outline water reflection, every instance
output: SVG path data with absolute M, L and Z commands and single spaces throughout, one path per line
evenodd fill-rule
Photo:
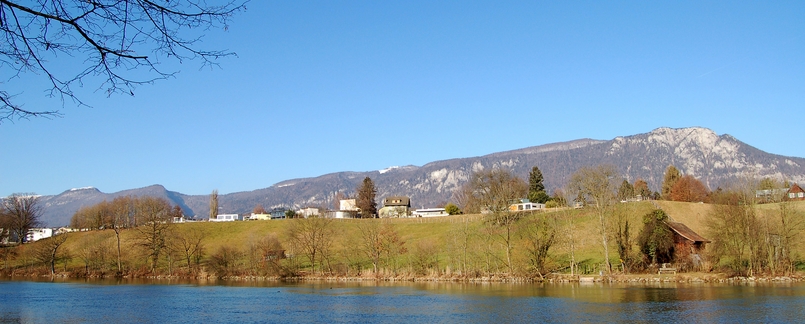
M 411 282 L 310 282 L 292 284 L 267 281 L 109 280 L 60 280 L 56 282 L 16 281 L 0 281 L 0 322 L 193 322 L 402 322 L 688 322 L 796 322 L 805 315 L 805 284 L 770 284 L 734 285 L 658 283 L 641 285 L 629 284 L 530 284 Z

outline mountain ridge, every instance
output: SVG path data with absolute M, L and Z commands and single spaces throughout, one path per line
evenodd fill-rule
M 602 164 L 613 164 L 630 183 L 639 178 L 645 179 L 652 191 L 658 191 L 666 166 L 673 164 L 684 174 L 690 174 L 702 180 L 711 190 L 734 179 L 746 176 L 769 177 L 797 182 L 805 182 L 805 159 L 767 153 L 741 141 L 728 134 L 719 135 L 705 127 L 672 128 L 659 127 L 648 133 L 616 137 L 610 140 L 581 139 L 540 145 L 466 158 L 456 158 L 431 162 L 420 166 L 404 166 L 364 172 L 354 171 L 335 172 L 313 177 L 283 180 L 265 188 L 219 195 L 219 205 L 223 213 L 248 213 L 259 203 L 266 208 L 318 206 L 334 208 L 337 193 L 352 194 L 364 177 L 371 177 L 376 185 L 378 199 L 391 195 L 411 196 L 412 208 L 433 207 L 448 202 L 453 191 L 467 181 L 473 172 L 488 168 L 506 168 L 525 179 L 533 166 L 538 166 L 544 175 L 546 189 L 550 192 L 563 186 L 575 170 L 581 167 Z M 58 195 L 42 197 L 44 205 L 43 221 L 49 226 L 66 225 L 74 212 L 81 207 L 127 195 L 162 197 L 179 206 L 188 214 L 204 219 L 208 213 L 209 195 L 188 195 L 171 191 L 160 185 L 152 185 L 146 187 L 105 194 L 96 188 L 80 188 L 68 190 Z

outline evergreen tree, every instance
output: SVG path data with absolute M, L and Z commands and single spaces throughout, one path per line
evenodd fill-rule
M 663 199 L 670 200 L 671 189 L 676 182 L 676 181 L 680 179 L 681 177 L 680 171 L 675 167 L 673 165 L 669 165 L 665 173 L 663 182 L 662 186 L 662 190 L 661 194 Z
M 356 205 L 360 210 L 361 218 L 374 218 L 377 212 L 376 193 L 376 189 L 372 180 L 367 176 L 363 181 L 361 185 L 357 189 L 357 194 Z
M 618 198 L 622 201 L 627 200 L 634 197 L 635 195 L 634 188 L 625 178 L 618 189 Z
M 545 192 L 545 188 L 543 182 L 543 176 L 541 172 L 537 166 L 534 166 L 531 171 L 529 175 L 529 184 L 528 199 L 533 202 L 542 203 L 547 202 L 551 197 Z

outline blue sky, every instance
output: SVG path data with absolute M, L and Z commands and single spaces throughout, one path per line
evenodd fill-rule
M 56 194 L 74 187 L 95 186 L 106 193 L 158 184 L 185 194 L 231 193 L 268 187 L 279 181 L 334 172 L 376 170 L 396 165 L 420 165 L 437 160 L 465 157 L 582 138 L 605 139 L 648 132 L 659 127 L 707 126 L 719 134 L 729 134 L 764 151 L 805 158 L 805 145 L 794 140 L 805 128 L 805 6 L 800 2 L 682 2 L 405 1 L 260 1 L 249 2 L 247 11 L 237 15 L 227 31 L 211 32 L 204 40 L 203 47 L 236 51 L 239 57 L 220 60 L 221 69 L 199 69 L 200 62 L 165 63 L 164 67 L 180 72 L 177 77 L 137 88 L 134 96 L 107 96 L 88 83 L 80 96 L 92 109 L 44 97 L 41 76 L 27 75 L 1 85 L 17 91 L 29 110 L 60 108 L 63 118 L 21 120 L 0 125 L 4 152 L 0 164 L 0 196 L 18 192 Z

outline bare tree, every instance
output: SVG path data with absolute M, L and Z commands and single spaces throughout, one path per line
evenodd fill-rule
M 469 226 L 469 222 L 465 217 L 455 226 L 450 229 L 447 248 L 448 248 L 448 257 L 454 268 L 459 270 L 461 275 L 465 275 L 469 271 L 471 263 L 470 255 L 474 249 L 472 249 L 471 242 L 474 232 Z
M 362 221 L 358 226 L 362 239 L 360 243 L 362 252 L 369 258 L 373 266 L 375 276 L 380 276 L 379 270 L 381 265 L 392 266 L 392 270 L 397 271 L 397 258 L 401 255 L 407 253 L 404 240 L 402 240 L 398 233 L 390 223 L 378 220 L 369 220 L 367 221 Z
M 383 246 L 382 242 L 383 238 L 381 232 L 381 223 L 378 221 L 362 221 L 358 226 L 360 233 L 362 239 L 360 243 L 361 244 L 360 248 L 364 254 L 368 257 L 373 266 L 373 272 L 376 276 L 379 275 L 378 270 L 383 252 Z
M 529 264 L 530 270 L 542 279 L 545 272 L 546 274 L 545 263 L 548 257 L 548 252 L 555 242 L 556 238 L 556 219 L 545 214 L 541 214 L 531 215 L 521 226 L 520 234 L 524 240 L 527 259 Z
M 275 275 L 273 276 L 283 275 L 284 270 L 280 261 L 285 258 L 285 250 L 275 234 L 269 234 L 254 240 L 250 240 L 250 247 L 249 256 L 251 265 L 253 270 L 257 270 L 262 275 Z
M 242 269 L 242 260 L 244 256 L 244 252 L 238 248 L 227 245 L 223 245 L 207 260 L 207 266 L 220 278 L 239 274 Z
M 439 257 L 438 259 L 439 245 L 435 240 L 428 238 L 419 241 L 415 244 L 411 254 L 412 264 L 415 272 L 420 275 L 424 275 L 428 274 L 428 271 L 438 271 L 439 267 Z
M 175 245 L 174 249 L 179 251 L 185 262 L 188 269 L 191 273 L 195 272 L 196 268 L 199 264 L 204 252 L 204 241 L 206 238 L 206 232 L 202 229 L 197 227 L 193 227 L 180 232 L 175 233 L 173 240 L 171 242 Z
M 144 197 L 139 199 L 135 207 L 136 212 L 143 221 L 142 225 L 136 227 L 137 233 L 137 245 L 144 249 L 151 264 L 151 271 L 155 272 L 162 252 L 166 247 L 166 238 L 171 227 L 170 211 L 171 209 L 170 204 L 165 200 L 161 198 Z
M 57 261 L 62 258 L 64 253 L 59 253 L 60 248 L 67 240 L 69 234 L 63 233 L 65 234 L 56 235 L 41 241 L 35 256 L 37 260 L 48 265 L 50 270 L 51 276 L 55 276 L 55 265 Z
M 107 256 L 109 253 L 109 246 L 105 242 L 106 237 L 98 235 L 85 235 L 78 243 L 78 248 L 75 253 L 84 264 L 85 266 L 85 275 L 90 276 L 92 271 L 104 271 L 107 260 Z
M 108 204 L 105 200 L 95 205 L 87 206 L 83 206 L 78 209 L 71 218 L 70 226 L 73 228 L 86 229 L 102 229 L 106 220 L 106 215 L 108 212 Z
M 468 203 L 480 206 L 481 211 L 487 211 L 492 215 L 497 215 L 509 211 L 509 207 L 515 199 L 526 197 L 528 186 L 525 181 L 513 175 L 510 171 L 501 169 L 493 169 L 474 173 L 468 182 L 468 189 L 469 197 L 466 198 L 474 203 Z
M 789 200 L 784 200 L 779 203 L 777 214 L 779 221 L 777 228 L 778 235 L 776 240 L 772 238 L 772 242 L 776 243 L 772 248 L 772 255 L 776 263 L 780 265 L 781 271 L 785 274 L 791 274 L 794 270 L 794 261 L 792 258 L 792 252 L 799 244 L 801 240 L 801 235 L 805 226 L 805 218 L 802 211 L 798 211 Z
M 18 249 L 12 247 L 4 246 L 0 246 L 0 257 L 3 261 L 3 271 L 4 271 L 8 270 L 10 261 L 14 259 L 17 255 Z
M 611 274 L 611 264 L 609 259 L 608 228 L 608 219 L 611 215 L 616 198 L 616 179 L 619 179 L 618 173 L 614 166 L 610 165 L 602 165 L 595 167 L 582 167 L 573 174 L 568 184 L 568 189 L 586 200 L 590 201 L 599 219 L 599 229 L 603 246 L 604 261 L 607 272 Z
M 98 89 L 110 94 L 132 94 L 136 86 L 175 76 L 175 72 L 163 70 L 160 66 L 163 59 L 182 61 L 200 59 L 203 66 L 217 66 L 217 59 L 236 54 L 225 50 L 207 50 L 198 48 L 202 38 L 200 32 L 218 28 L 226 30 L 233 14 L 245 8 L 244 2 L 225 0 L 219 5 L 210 5 L 204 0 L 153 1 L 149 0 L 128 1 L 110 0 L 76 1 L 58 0 L 0 0 L 0 71 L 5 78 L 15 78 L 30 73 L 45 76 L 49 89 L 47 95 L 84 105 L 73 90 L 76 85 L 83 86 L 88 81 L 101 80 Z M 26 110 L 13 101 L 14 95 L 0 89 L 0 121 L 39 116 L 60 116 L 57 110 L 41 111 Z
M 728 262 L 727 266 L 737 273 L 744 275 L 751 276 L 762 271 L 767 261 L 764 241 L 768 238 L 768 228 L 761 218 L 756 205 L 755 183 L 753 179 L 745 178 L 729 184 L 728 188 L 715 196 L 714 204 L 706 220 L 709 235 L 713 242 L 709 249 L 714 261 L 718 263 L 723 260 Z
M 136 199 L 129 196 L 125 196 L 123 197 L 118 197 L 113 200 L 111 206 L 111 215 L 109 225 L 115 233 L 116 241 L 116 261 L 118 274 L 122 274 L 121 251 L 121 238 L 120 236 L 121 232 L 124 228 L 128 228 L 135 217 L 135 206 Z
M 396 276 L 399 268 L 399 263 L 400 257 L 408 252 L 406 245 L 406 243 L 390 223 L 386 223 L 381 228 L 381 233 L 383 248 L 386 256 L 385 261 L 386 266 L 391 266 L 394 275 Z
M 5 216 L 7 225 L 11 231 L 16 237 L 19 244 L 25 241 L 29 229 L 33 228 L 41 224 L 40 219 L 42 211 L 38 196 L 34 194 L 13 194 L 10 196 L 2 199 L 2 205 L 0 208 Z
M 472 185 L 468 182 L 463 185 L 455 189 L 452 194 L 451 199 L 453 201 L 455 201 L 462 211 L 467 214 L 480 213 L 480 207 L 472 197 L 473 192 Z
M 118 275 L 122 273 L 121 247 L 121 232 L 126 229 L 137 225 L 137 207 L 143 200 L 151 198 L 139 198 L 128 196 L 121 196 L 113 199 L 112 202 L 103 201 L 95 205 L 82 207 L 75 213 L 71 219 L 71 227 L 76 228 L 105 229 L 110 229 L 114 231 L 116 240 L 117 264 Z
M 564 230 L 566 234 L 565 240 L 566 239 L 568 250 L 570 254 L 570 265 L 571 276 L 577 273 L 576 253 L 575 255 L 577 238 L 575 234 L 574 218 L 567 203 L 569 202 L 564 195 L 564 191 L 558 190 L 555 193 L 556 199 L 563 208 L 562 209 L 561 215 L 565 222 Z
M 319 268 L 320 272 L 323 265 L 329 258 L 331 248 L 334 234 L 332 226 L 333 220 L 328 218 L 312 216 L 308 218 L 300 218 L 292 220 L 288 230 L 288 235 L 297 247 L 301 248 L 311 264 L 311 269 L 315 274 L 317 261 L 320 265 Z
M 517 199 L 524 197 L 528 191 L 528 186 L 525 181 L 515 176 L 507 170 L 499 169 L 493 169 L 486 171 L 480 171 L 473 174 L 468 182 L 469 186 L 471 204 L 481 206 L 482 210 L 488 213 L 487 225 L 491 234 L 499 240 L 505 248 L 506 264 L 510 274 L 513 273 L 512 252 L 514 247 L 515 231 L 515 226 L 519 213 L 510 209 L 510 205 Z

